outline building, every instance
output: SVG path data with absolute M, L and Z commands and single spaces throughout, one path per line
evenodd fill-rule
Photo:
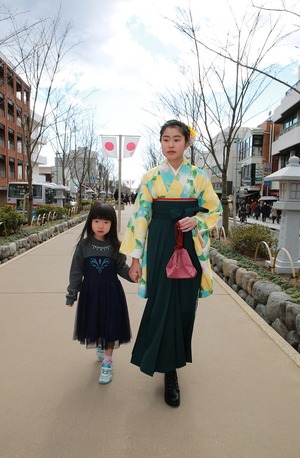
M 13 66 L 1 52 L 0 55 L 0 205 L 6 204 L 6 200 L 8 183 L 14 181 L 27 181 L 27 170 L 28 162 L 26 150 L 26 141 L 28 133 L 27 127 L 30 114 L 30 88 L 18 75 L 13 69 Z M 39 176 L 38 163 L 33 170 L 33 181 L 44 181 Z M 46 163 L 46 158 L 34 153 L 33 157 L 38 158 L 39 163 Z
M 291 156 L 295 156 L 300 157 L 300 94 L 292 89 L 289 89 L 285 94 L 278 107 L 274 111 L 273 117 L 274 129 L 274 140 L 272 146 L 272 173 L 286 166 Z M 276 181 L 271 181 L 271 189 L 273 193 L 279 192 L 279 183 Z M 293 86 L 300 92 L 300 68 L 299 66 L 298 75 L 298 82 Z
M 271 193 L 270 188 L 270 184 L 267 180 L 267 175 L 272 173 L 272 142 L 273 136 L 279 132 L 279 126 L 275 125 L 270 118 L 256 128 L 244 127 L 240 127 L 232 144 L 229 156 L 229 162 L 227 172 L 227 196 L 234 195 L 239 200 L 243 199 L 256 200 L 263 195 L 267 195 Z M 215 161 L 211 166 L 212 171 L 211 180 L 215 191 L 221 198 L 222 190 L 222 179 Z M 219 133 L 214 139 L 215 154 L 220 164 L 223 166 L 223 151 L 225 146 L 223 135 L 227 133 L 225 128 L 224 134 Z
M 240 198 L 245 197 L 256 199 L 262 196 L 270 194 L 270 182 L 267 181 L 267 175 L 272 173 L 272 157 L 271 155 L 273 135 L 279 132 L 279 127 L 273 124 L 272 119 L 270 118 L 255 128 L 245 128 L 242 136 L 239 140 L 238 153 L 238 168 L 240 171 L 240 184 L 238 194 Z
M 26 126 L 30 111 L 30 87 L 13 71 L 13 67 L 5 58 L 1 53 L 0 56 L 0 204 L 6 204 L 6 193 L 9 181 L 26 181 L 26 172 L 27 158 L 25 146 Z

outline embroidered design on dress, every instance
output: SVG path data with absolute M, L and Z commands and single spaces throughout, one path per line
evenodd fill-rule
M 99 246 L 92 244 L 92 248 L 96 250 L 103 251 L 108 250 L 112 247 L 110 245 L 102 247 L 103 246 Z
M 102 273 L 102 272 L 106 266 L 107 268 L 110 263 L 110 262 L 109 258 L 104 258 L 103 260 L 99 259 L 98 262 L 95 258 L 91 258 L 90 261 L 91 265 L 97 269 L 98 273 Z

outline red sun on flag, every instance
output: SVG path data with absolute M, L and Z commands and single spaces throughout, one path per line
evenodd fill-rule
M 125 136 L 124 141 L 123 154 L 123 158 L 131 157 L 135 151 L 137 147 L 139 140 L 140 137 L 134 136 Z
M 128 144 L 127 142 L 126 149 L 130 152 L 134 151 L 137 145 L 133 142 L 129 142 Z
M 108 141 L 109 142 L 105 142 L 104 147 L 105 149 L 109 151 L 113 151 L 115 146 L 114 145 L 113 143 Z

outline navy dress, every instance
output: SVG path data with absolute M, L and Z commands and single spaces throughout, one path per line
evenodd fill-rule
M 116 260 L 112 255 L 112 248 L 106 243 L 94 240 L 83 240 L 77 248 L 73 258 L 70 273 L 70 284 L 68 288 L 67 305 L 76 301 L 78 291 L 79 295 L 73 338 L 88 347 L 95 347 L 99 344 L 108 349 L 108 344 L 114 342 L 114 348 L 131 340 L 130 322 L 125 294 L 117 274 L 131 281 L 128 273 L 129 268 L 126 263 L 126 257 L 119 253 Z

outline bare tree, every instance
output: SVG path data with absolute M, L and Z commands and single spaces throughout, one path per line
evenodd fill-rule
M 292 85 L 280 79 L 273 70 L 274 66 L 267 68 L 259 68 L 256 64 L 260 64 L 261 61 L 250 64 L 250 62 L 246 60 L 237 60 L 237 56 L 233 56 L 229 51 L 228 48 L 212 46 L 202 39 L 196 38 L 187 27 L 183 32 L 192 39 L 197 41 L 198 45 L 202 47 L 213 54 L 229 61 L 236 65 L 238 65 L 247 69 L 258 73 L 268 78 L 289 88 L 298 93 L 300 93 L 300 91 Z M 268 8 L 256 5 L 252 3 L 253 7 L 257 8 L 261 11 L 265 11 L 290 14 L 299 17 L 300 15 L 294 11 L 289 10 L 285 6 L 285 2 L 282 0 L 282 8 Z M 285 34 L 278 34 L 269 48 L 269 51 L 280 42 L 291 36 L 299 30 L 299 25 L 295 24 L 293 30 L 291 30 Z M 266 38 L 268 41 L 273 33 L 273 36 L 280 19 L 279 17 L 272 26 L 270 24 L 270 36 Z M 258 23 L 255 29 L 258 30 Z M 179 26 L 177 22 L 175 26 Z
M 206 44 L 199 36 L 199 28 L 195 26 L 191 10 L 185 11 L 179 9 L 180 17 L 174 23 L 177 29 L 183 34 L 190 39 L 193 45 L 195 60 L 194 69 L 185 70 L 186 78 L 185 91 L 177 93 L 177 102 L 173 112 L 179 116 L 184 115 L 191 121 L 192 125 L 199 133 L 198 139 L 205 148 L 213 157 L 222 178 L 223 225 L 226 232 L 228 231 L 229 219 L 227 180 L 227 174 L 231 148 L 237 138 L 239 129 L 250 109 L 270 83 L 269 79 L 254 70 L 260 66 L 270 51 L 284 38 L 277 29 L 279 23 L 275 20 L 271 27 L 267 29 L 264 37 L 262 36 L 261 21 L 261 13 L 259 12 L 250 16 L 245 14 L 241 21 L 237 21 L 232 10 L 235 29 L 228 32 L 226 40 L 219 45 L 222 50 L 221 54 L 214 54 L 211 60 L 204 59 L 199 49 Z M 221 157 L 217 154 L 216 145 L 221 136 L 224 145 Z M 257 47 L 255 37 L 259 30 L 260 34 L 259 48 Z M 242 66 L 239 62 L 246 62 L 247 66 Z M 220 132 L 217 139 L 214 132 Z M 223 56 L 230 56 L 230 60 Z
M 113 184 L 112 186 L 113 179 L 112 179 L 114 171 L 114 166 L 115 168 L 113 161 L 107 157 L 102 156 L 100 155 L 98 163 L 98 167 L 97 186 L 98 191 L 105 191 L 107 195 L 109 191 L 110 192 L 113 192 Z
M 95 132 L 94 120 L 91 118 L 79 121 L 74 131 L 74 149 L 70 153 L 69 167 L 70 166 L 71 179 L 78 188 L 79 196 L 79 206 L 81 206 L 82 200 L 82 195 L 86 188 L 94 188 L 98 170 L 98 161 L 99 137 Z
M 4 46 L 4 45 L 8 46 L 15 41 L 17 36 L 22 37 L 23 33 L 26 33 L 40 22 L 40 20 L 33 22 L 26 23 L 19 26 L 16 25 L 11 31 L 7 26 L 12 22 L 14 22 L 25 14 L 25 12 L 21 12 L 17 10 L 11 10 L 5 5 L 0 5 L 0 23 L 1 27 L 0 46 Z
M 143 167 L 145 170 L 149 170 L 154 167 L 158 165 L 161 161 L 163 157 L 159 143 L 157 135 L 157 130 L 152 129 L 151 127 L 146 127 L 146 133 L 147 131 L 146 137 L 148 137 L 147 145 L 148 145 L 146 149 L 142 152 Z
M 16 62 L 15 70 L 18 71 L 30 87 L 31 112 L 24 115 L 23 122 L 23 132 L 25 140 L 26 149 L 24 159 L 27 160 L 27 174 L 29 187 L 28 218 L 30 222 L 32 215 L 33 189 L 32 183 L 33 179 L 33 170 L 45 140 L 45 135 L 48 128 L 47 117 L 51 118 L 51 113 L 49 113 L 51 99 L 55 91 L 55 83 L 61 67 L 62 62 L 70 48 L 67 48 L 67 40 L 71 27 L 69 23 L 65 26 L 61 24 L 60 9 L 57 15 L 53 20 L 48 19 L 42 20 L 33 27 L 29 28 L 21 37 L 17 34 L 15 38 L 14 42 L 9 43 L 8 50 L 12 59 Z M 17 31 L 16 21 L 12 21 L 13 33 Z

